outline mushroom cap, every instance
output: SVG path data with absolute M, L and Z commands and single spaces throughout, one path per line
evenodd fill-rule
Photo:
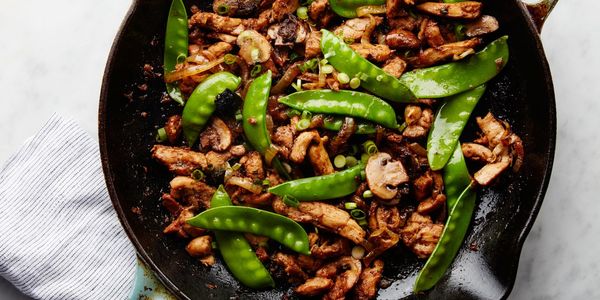
M 365 171 L 368 185 L 373 194 L 383 200 L 391 200 L 398 194 L 397 186 L 410 180 L 401 162 L 392 160 L 391 156 L 383 151 L 369 157 Z
M 272 48 L 268 40 L 261 34 L 254 30 L 245 30 L 239 34 L 237 40 L 237 44 L 240 48 L 239 55 L 249 64 L 261 63 L 266 61 L 271 57 Z

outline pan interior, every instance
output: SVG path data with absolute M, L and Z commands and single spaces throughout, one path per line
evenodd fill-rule
M 288 285 L 280 282 L 277 289 L 262 291 L 247 289 L 236 282 L 220 262 L 210 268 L 205 268 L 185 252 L 185 242 L 179 238 L 163 235 L 162 230 L 171 218 L 160 202 L 161 193 L 168 192 L 168 184 L 172 176 L 149 157 L 155 133 L 169 115 L 178 112 L 177 104 L 160 105 L 164 90 L 162 78 L 145 78 L 142 70 L 145 64 L 153 66 L 156 71 L 161 72 L 164 29 L 170 1 L 156 0 L 137 0 L 116 39 L 107 67 L 100 103 L 100 140 L 104 169 L 111 198 L 125 228 L 141 256 L 156 272 L 165 285 L 181 298 L 208 298 L 279 299 L 284 295 L 294 298 Z M 489 84 L 486 94 L 474 112 L 474 116 L 482 116 L 490 110 L 497 116 L 509 121 L 513 129 L 524 141 L 526 152 L 525 163 L 520 174 L 506 176 L 495 186 L 478 191 L 478 206 L 465 242 L 447 275 L 434 289 L 418 298 L 429 299 L 464 299 L 475 298 L 498 299 L 507 295 L 513 284 L 522 243 L 541 203 L 548 179 L 554 151 L 555 123 L 554 98 L 550 75 L 537 35 L 518 1 L 484 1 L 487 12 L 497 17 L 501 25 L 501 34 L 509 34 L 510 58 L 507 68 Z M 380 299 L 416 299 L 411 293 L 415 277 L 423 262 L 418 260 L 407 249 L 399 248 L 385 255 L 384 287 L 379 292 Z M 471 123 L 464 134 L 467 139 L 473 137 L 476 128 Z M 207 8 L 210 3 L 198 1 L 185 1 L 188 8 L 193 4 Z M 139 87 L 147 83 L 148 93 L 143 93 Z

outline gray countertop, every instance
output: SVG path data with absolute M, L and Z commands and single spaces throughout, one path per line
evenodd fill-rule
M 600 234 L 600 203 L 597 198 L 600 190 L 600 140 L 598 136 L 600 108 L 600 84 L 596 71 L 600 69 L 600 19 L 591 12 L 600 7 L 600 2 L 592 0 L 567 1 L 563 0 L 556 8 L 544 28 L 542 38 L 554 78 L 558 115 L 557 151 L 552 178 L 543 206 L 523 249 L 516 283 L 510 299 L 600 299 L 600 290 L 595 286 L 600 280 L 600 257 L 597 253 L 600 243 L 596 239 Z M 0 56 L 3 62 L 0 78 L 1 101 L 0 124 L 2 139 L 0 146 L 0 162 L 4 161 L 28 137 L 34 134 L 54 112 L 75 118 L 93 137 L 97 136 L 97 105 L 103 71 L 108 52 L 119 25 L 129 6 L 129 1 L 117 0 L 92 1 L 88 0 L 73 1 L 69 0 L 42 1 L 26 0 L 5 0 L 0 11 Z M 28 299 L 4 280 L 0 278 L 0 299 Z

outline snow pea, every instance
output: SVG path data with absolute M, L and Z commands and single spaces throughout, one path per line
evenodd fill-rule
M 303 228 L 296 222 L 284 216 L 271 212 L 250 207 L 236 206 L 230 206 L 228 207 L 217 207 L 209 209 L 188 220 L 187 223 L 193 226 L 213 230 L 241 232 L 250 233 L 268 237 L 301 254 L 310 255 L 308 236 Z
M 323 120 L 322 128 L 333 131 L 339 131 L 342 126 L 344 121 L 342 117 L 338 117 L 327 116 Z M 372 134 L 376 133 L 376 128 L 373 124 L 368 122 L 364 122 L 359 120 L 357 124 L 356 132 L 353 134 Z
M 485 84 L 473 89 L 450 97 L 442 104 L 437 113 L 428 137 L 427 144 L 427 154 L 429 163 L 432 170 L 439 170 L 443 168 L 450 158 L 461 134 L 474 108 L 485 91 Z
M 272 81 L 272 74 L 270 70 L 253 80 L 248 89 L 243 105 L 242 114 L 243 120 L 242 120 L 244 132 L 249 143 L 260 153 L 264 155 L 271 145 L 270 136 L 267 129 L 266 116 L 268 102 Z
M 361 86 L 372 93 L 382 98 L 397 102 L 414 102 L 415 97 L 407 87 L 396 78 L 362 57 L 352 49 L 343 41 L 328 30 L 322 29 L 321 49 L 329 63 L 338 71 L 345 73 L 351 77 L 363 77 L 361 80 Z
M 456 143 L 454 151 L 448 163 L 444 168 L 444 180 L 449 212 L 445 226 L 439 241 L 425 265 L 420 271 L 414 286 L 414 291 L 419 292 L 427 290 L 433 287 L 443 276 L 453 261 L 462 244 L 472 217 L 476 202 L 476 196 L 475 187 L 467 168 L 462 152 L 460 143 Z
M 308 111 L 314 113 L 318 113 L 335 114 L 360 118 L 374 122 L 393 129 L 398 128 L 395 111 L 389 104 L 377 97 L 364 93 L 354 91 L 342 90 L 338 91 L 326 90 L 309 90 L 294 93 L 281 98 L 277 101 L 300 111 Z
M 471 182 L 471 177 L 466 164 L 462 151 L 461 145 L 458 141 L 455 145 L 454 150 L 451 157 L 443 170 L 443 177 L 447 199 L 448 212 L 450 211 L 459 197 L 461 193 Z
M 456 255 L 462 244 L 471 220 L 472 215 L 475 207 L 476 195 L 474 184 L 469 184 L 462 192 L 454 204 L 450 212 L 440 239 L 434 250 L 422 269 L 420 271 L 414 286 L 414 292 L 417 293 L 430 289 L 442 278 L 448 268 L 452 263 Z
M 483 49 L 470 57 L 462 60 L 442 65 L 426 68 L 413 70 L 404 74 L 400 77 L 400 82 L 409 89 L 418 98 L 442 98 L 458 94 L 474 88 L 485 83 L 497 75 L 507 64 L 509 57 L 509 50 L 507 41 L 508 37 L 504 36 L 492 42 Z
M 176 65 L 184 60 L 188 54 L 188 20 L 186 8 L 182 0 L 173 0 L 171 4 L 168 16 L 165 37 L 164 62 L 164 73 L 166 74 L 174 70 Z M 166 88 L 168 93 L 173 100 L 182 105 L 184 105 L 183 95 L 176 83 L 166 83 Z
M 338 15 L 347 18 L 356 18 L 357 14 L 356 9 L 362 6 L 382 5 L 387 2 L 384 0 L 329 0 L 330 8 Z
M 272 72 L 269 70 L 252 81 L 248 89 L 242 110 L 242 124 L 245 135 L 249 143 L 260 153 L 264 156 L 271 148 L 270 134 L 267 128 L 266 116 L 267 112 L 268 100 L 272 83 Z M 273 166 L 283 178 L 290 179 L 289 175 L 278 158 L 274 157 L 271 162 Z
M 237 232 L 217 231 L 214 232 L 218 248 L 226 264 L 233 275 L 236 279 L 246 286 L 253 288 L 275 287 L 275 284 L 269 272 L 258 258 L 243 234 Z M 233 205 L 229 196 L 221 185 L 214 194 L 211 200 L 210 207 L 220 207 Z
M 228 72 L 220 72 L 209 76 L 197 86 L 190 96 L 184 107 L 182 117 L 182 124 L 184 135 L 190 147 L 195 143 L 201 131 L 211 116 L 215 109 L 215 101 L 216 97 L 227 89 L 234 91 L 237 89 L 241 82 L 240 78 Z
M 360 178 L 360 174 L 364 169 L 364 165 L 359 164 L 351 168 L 342 171 L 327 175 L 299 179 L 286 182 L 270 188 L 268 191 L 273 194 L 280 196 L 291 196 L 300 201 L 311 201 L 332 199 L 346 196 L 355 192 L 359 184 L 357 178 Z

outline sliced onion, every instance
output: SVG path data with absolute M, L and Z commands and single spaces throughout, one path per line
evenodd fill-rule
M 367 15 L 380 14 L 386 13 L 386 6 L 384 5 L 368 5 L 366 6 L 362 6 L 357 8 L 356 11 L 358 17 L 362 17 Z
M 299 66 L 304 63 L 302 62 L 296 62 L 289 67 L 281 78 L 275 85 L 271 90 L 271 94 L 274 95 L 280 94 L 284 93 L 285 89 L 291 85 L 294 80 L 300 73 Z
M 272 160 L 274 159 L 278 152 L 278 151 L 277 147 L 271 144 L 269 148 L 265 151 L 265 160 L 268 165 L 271 165 Z
M 205 64 L 197 65 L 190 65 L 183 69 L 174 71 L 165 75 L 165 82 L 170 83 L 180 80 L 184 78 L 202 73 L 209 70 L 222 63 L 223 63 L 224 59 L 223 57 L 219 58 L 219 59 L 209 62 Z
M 361 37 L 361 44 L 367 45 L 371 45 L 370 38 L 370 37 L 372 33 L 376 27 L 377 26 L 377 22 L 375 18 L 370 14 L 368 14 L 369 19 L 370 17 L 370 22 L 369 24 L 365 29 Z
M 255 194 L 260 194 L 262 191 L 262 187 L 253 183 L 249 178 L 245 178 L 234 176 L 232 176 L 227 182 L 228 185 L 233 185 L 238 186 L 247 190 Z

